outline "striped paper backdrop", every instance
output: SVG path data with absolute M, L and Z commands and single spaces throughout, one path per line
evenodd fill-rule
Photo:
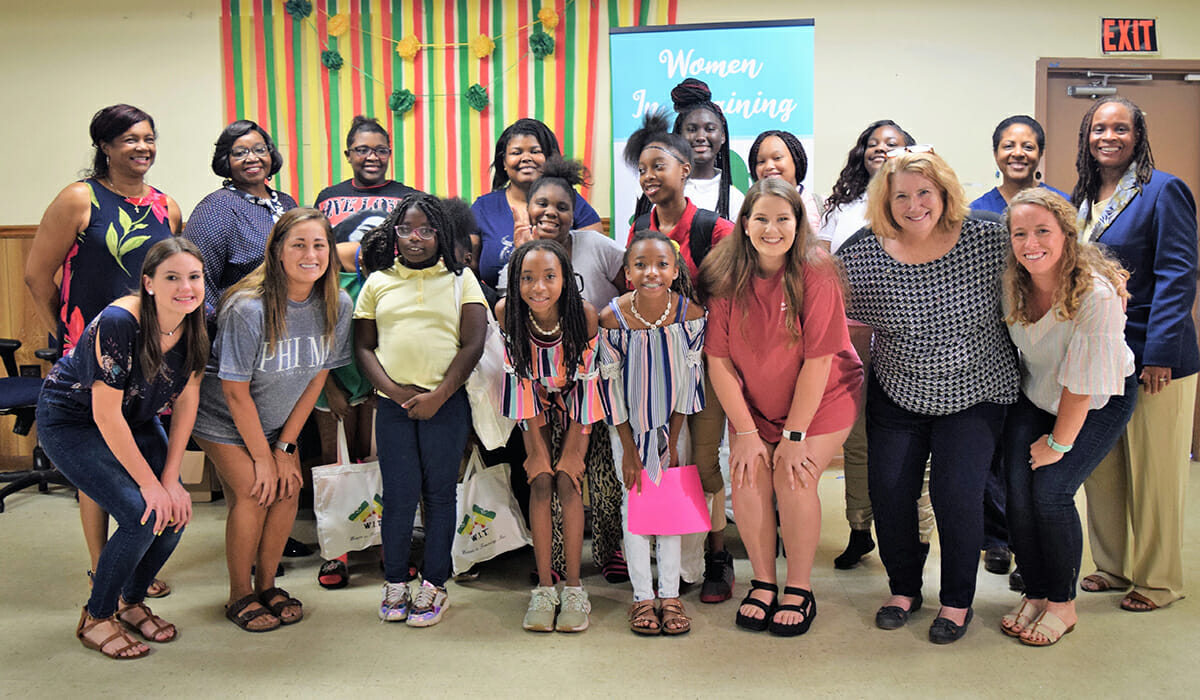
M 309 204 L 322 188 L 352 176 L 342 153 L 347 129 L 356 113 L 377 117 L 393 133 L 393 178 L 441 196 L 458 195 L 470 201 L 491 189 L 489 168 L 497 136 L 512 121 L 527 116 L 545 121 L 558 136 L 565 154 L 588 165 L 609 157 L 609 143 L 596 143 L 595 114 L 608 114 L 608 85 L 597 85 L 595 66 L 609 27 L 675 23 L 676 0 L 423 0 L 313 0 L 313 13 L 303 21 L 290 17 L 282 0 L 222 0 L 221 26 L 226 119 L 254 119 L 271 133 L 286 161 L 273 185 Z M 558 11 L 559 24 L 553 31 L 554 53 L 540 61 L 529 50 L 529 35 L 543 5 Z M 412 61 L 398 57 L 393 41 L 414 33 L 422 43 L 464 44 L 455 48 L 422 48 Z M 391 113 L 387 102 L 393 90 L 406 88 L 418 96 L 414 108 L 400 117 Z M 481 33 L 494 38 L 496 49 L 487 59 L 475 59 L 465 44 Z M 475 82 L 488 89 L 490 104 L 478 113 L 460 95 Z M 326 32 L 330 18 L 340 13 L 350 16 L 350 29 L 335 39 Z M 329 71 L 321 64 L 321 51 L 336 49 L 345 62 L 339 71 Z

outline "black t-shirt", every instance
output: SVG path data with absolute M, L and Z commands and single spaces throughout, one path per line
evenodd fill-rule
M 356 214 L 371 210 L 381 211 L 384 216 L 395 208 L 401 199 L 418 191 L 392 179 L 380 185 L 371 187 L 359 187 L 350 179 L 322 190 L 317 197 L 314 207 L 320 210 L 330 221 L 336 231 L 341 223 Z M 338 242 L 355 241 L 359 240 L 363 231 L 360 226 L 353 229 L 343 228 L 344 234 L 339 233 Z

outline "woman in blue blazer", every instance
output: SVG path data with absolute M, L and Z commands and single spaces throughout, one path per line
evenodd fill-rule
M 1122 439 L 1086 482 L 1090 542 L 1097 571 L 1080 581 L 1084 591 L 1094 592 L 1132 588 L 1120 602 L 1124 610 L 1147 613 L 1183 597 L 1182 555 L 1183 527 L 1193 415 L 1200 358 L 1192 313 L 1198 271 L 1196 206 L 1191 192 L 1179 178 L 1154 169 L 1145 118 L 1138 107 L 1121 96 L 1098 100 L 1082 119 L 1077 160 L 1078 180 L 1072 198 L 1079 211 L 1080 235 L 1107 247 L 1129 272 L 1126 341 L 1134 353 L 1141 390 L 1135 411 Z

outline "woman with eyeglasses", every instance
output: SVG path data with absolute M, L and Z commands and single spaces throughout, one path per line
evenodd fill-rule
M 999 278 L 1004 269 L 1009 242 L 1002 224 L 970 218 L 965 196 L 954 171 L 928 145 L 895 148 L 868 187 L 868 218 L 872 235 L 853 238 L 839 249 L 851 289 L 846 315 L 873 328 L 873 367 L 868 382 L 868 481 L 881 558 L 888 572 L 891 597 L 876 613 L 876 626 L 886 630 L 900 629 L 922 605 L 922 571 L 925 559 L 918 536 L 918 507 L 927 459 L 931 458 L 930 487 L 941 547 L 941 608 L 928 633 L 931 642 L 944 645 L 961 639 L 970 623 L 983 527 L 983 492 L 992 457 L 1001 433 L 1006 407 L 1017 399 L 1019 377 L 1014 350 L 1002 319 Z
M 418 191 L 387 176 L 392 154 L 390 136 L 377 119 L 356 114 L 347 133 L 345 155 L 353 174 L 350 179 L 323 189 L 318 195 L 313 206 L 321 211 L 329 220 L 339 238 L 338 243 L 361 240 L 366 233 L 383 219 L 403 198 Z M 342 223 L 352 217 L 359 217 L 359 223 L 353 227 L 339 227 Z
M 25 266 L 25 281 L 45 328 L 54 335 L 64 356 L 77 344 L 86 327 L 109 303 L 137 288 L 143 260 L 152 246 L 177 234 L 182 226 L 181 211 L 174 200 L 145 181 L 157 155 L 157 133 L 153 117 L 135 106 L 119 104 L 103 108 L 93 116 L 89 129 L 93 147 L 93 165 L 85 179 L 68 185 L 48 206 L 37 229 Z M 80 516 L 90 556 L 89 581 L 97 568 L 100 555 L 108 539 L 110 516 L 85 493 L 79 492 Z M 155 578 L 147 592 L 148 598 L 166 597 L 172 589 L 164 582 Z M 115 235 L 115 247 L 108 235 Z
M 188 219 L 183 235 L 196 244 L 204 256 L 206 305 L 210 318 L 219 304 L 224 291 L 239 281 L 262 263 L 267 240 L 273 226 L 285 212 L 298 206 L 293 196 L 270 188 L 268 181 L 282 168 L 282 157 L 267 131 L 253 121 L 239 120 L 227 126 L 217 138 L 211 164 L 213 172 L 224 179 L 221 188 L 209 194 L 199 202 Z

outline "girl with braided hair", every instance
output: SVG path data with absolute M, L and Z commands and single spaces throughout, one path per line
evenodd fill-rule
M 696 202 L 698 207 L 716 212 L 728 220 L 730 212 L 739 212 L 744 195 L 732 185 L 728 125 L 722 110 L 711 98 L 711 91 L 705 82 L 689 77 L 671 90 L 671 98 L 677 115 L 672 133 L 682 135 L 693 149 L 693 171 L 685 188 L 685 194 Z
M 406 621 L 410 627 L 426 627 L 438 624 L 449 605 L 445 584 L 451 569 L 451 548 L 455 525 L 458 469 L 471 425 L 471 414 L 464 384 L 482 354 L 487 322 L 485 298 L 473 274 L 455 256 L 454 231 L 439 199 L 419 192 L 405 197 L 381 225 L 369 233 L 363 243 L 363 267 L 372 272 L 360 291 L 354 316 L 355 353 L 360 368 L 377 390 L 376 431 L 385 503 L 381 528 L 386 580 L 378 616 L 385 621 Z M 407 584 L 413 520 L 418 499 L 424 500 L 425 544 L 423 579 L 410 594 Z
M 596 309 L 581 297 L 568 251 L 555 240 L 536 239 L 519 246 L 511 258 L 507 293 L 495 309 L 505 337 L 506 372 L 501 405 L 506 416 L 520 421 L 527 455 L 524 465 L 531 489 L 529 512 L 538 577 L 523 624 L 525 630 L 540 632 L 579 632 L 588 628 L 590 604 L 581 583 L 580 570 L 584 519 L 581 486 L 585 471 L 585 456 L 591 424 L 603 418 L 595 359 L 598 325 Z M 551 563 L 552 524 L 551 499 L 556 494 L 562 506 L 565 567 L 565 585 L 560 595 L 555 591 Z
M 802 183 L 807 173 L 808 161 L 806 153 L 800 140 L 792 133 L 780 130 L 769 130 L 760 134 L 754 142 L 749 152 L 752 182 L 767 177 L 779 177 L 794 186 L 800 194 L 806 217 L 812 231 L 819 231 L 821 218 L 821 200 L 811 192 L 806 191 Z
M 872 122 L 860 133 L 834 186 L 831 194 L 825 201 L 825 211 L 817 237 L 829 251 L 836 253 L 843 243 L 867 223 L 867 187 L 872 177 L 879 171 L 886 159 L 887 151 L 898 147 L 915 145 L 915 139 L 895 122 L 889 119 Z

